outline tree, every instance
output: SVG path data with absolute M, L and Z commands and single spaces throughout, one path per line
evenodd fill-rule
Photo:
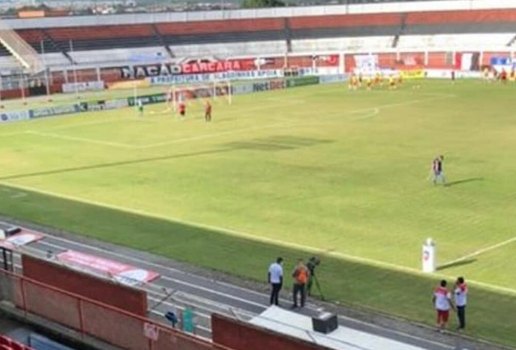
M 284 1 L 278 0 L 244 0 L 242 4 L 242 8 L 261 8 L 280 7 L 284 7 L 285 5 Z

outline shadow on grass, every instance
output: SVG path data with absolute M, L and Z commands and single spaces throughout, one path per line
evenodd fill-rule
M 437 270 L 440 271 L 455 267 L 457 267 L 471 264 L 477 261 L 477 259 L 473 258 L 468 258 L 470 259 L 466 259 L 442 265 L 437 267 Z
M 470 178 L 459 180 L 449 182 L 444 185 L 447 187 L 449 187 L 464 184 L 472 182 L 482 181 L 485 179 L 482 177 L 479 177 L 475 178 Z
M 11 175 L 0 177 L 0 181 L 12 180 L 17 179 L 27 178 L 35 176 L 40 176 L 51 175 L 75 172 L 97 169 L 108 168 L 126 165 L 138 164 L 151 162 L 165 160 L 194 157 L 233 151 L 231 148 L 222 148 L 218 149 L 214 149 L 207 151 L 202 151 L 178 154 L 169 155 L 154 157 L 143 158 L 121 161 L 96 164 L 74 167 L 49 170 L 38 172 Z
M 24 222 L 29 222 L 63 231 L 144 251 L 197 266 L 251 279 L 262 283 L 263 289 L 267 288 L 266 278 L 268 265 L 278 256 L 283 256 L 285 271 L 291 271 L 298 259 L 318 255 L 321 259 L 317 275 L 326 300 L 337 301 L 357 308 L 392 314 L 432 326 L 434 320 L 433 309 L 429 303 L 429 296 L 441 276 L 425 275 L 386 268 L 340 257 L 329 242 L 322 250 L 293 248 L 287 243 L 275 244 L 262 240 L 239 236 L 234 233 L 143 215 L 24 190 L 0 184 L 0 215 Z M 470 289 L 475 302 L 468 315 L 475 330 L 474 336 L 516 347 L 516 334 L 513 329 L 516 312 L 516 294 L 492 289 L 485 289 L 471 282 Z M 288 273 L 285 286 L 291 288 L 292 281 Z M 26 194 L 24 196 L 12 197 L 15 192 Z

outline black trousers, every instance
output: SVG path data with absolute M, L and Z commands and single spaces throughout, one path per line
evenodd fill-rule
M 279 303 L 279 293 L 282 287 L 282 284 L 280 283 L 271 283 L 272 290 L 271 291 L 270 300 L 270 304 L 278 305 Z
M 466 322 L 465 319 L 465 310 L 466 306 L 457 306 L 457 313 L 459 321 L 459 328 L 464 329 L 465 327 Z
M 299 305 L 297 301 L 298 301 L 297 295 L 300 294 L 301 296 L 300 306 L 304 308 L 306 296 L 305 285 L 306 284 L 301 284 L 295 283 L 293 287 L 293 302 L 296 307 Z

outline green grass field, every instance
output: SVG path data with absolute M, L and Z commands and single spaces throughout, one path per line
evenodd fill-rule
M 471 285 L 468 334 L 516 347 L 516 222 L 512 219 L 516 211 L 516 98 L 516 86 L 487 85 L 477 81 L 442 82 L 426 80 L 418 90 L 409 84 L 396 91 L 381 90 L 349 92 L 344 85 L 324 85 L 235 97 L 232 105 L 216 101 L 211 125 L 203 121 L 201 104 L 192 105 L 184 122 L 164 112 L 165 105 L 148 106 L 143 119 L 129 109 L 0 125 L 0 214 L 56 227 L 257 280 L 263 280 L 268 264 L 278 255 L 286 256 L 288 270 L 297 258 L 316 253 L 324 257 L 319 274 L 326 296 L 336 301 L 398 315 L 422 323 L 433 324 L 434 316 L 430 301 L 431 291 L 439 278 L 463 275 Z M 428 236 L 436 239 L 440 266 L 464 258 L 432 275 L 420 275 L 421 244 Z M 443 154 L 449 186 L 434 186 L 428 178 L 431 161 L 438 154 Z

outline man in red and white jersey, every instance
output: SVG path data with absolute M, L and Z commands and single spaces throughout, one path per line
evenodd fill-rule
M 437 329 L 443 333 L 449 318 L 449 313 L 450 309 L 454 309 L 454 305 L 453 305 L 450 291 L 446 288 L 447 284 L 446 280 L 441 280 L 439 286 L 435 289 L 433 294 L 432 301 L 437 312 Z
M 457 329 L 460 331 L 465 329 L 465 311 L 467 300 L 468 288 L 463 277 L 458 277 L 455 285 L 454 296 L 455 300 L 455 304 L 457 308 L 457 313 L 459 321 L 459 325 Z

